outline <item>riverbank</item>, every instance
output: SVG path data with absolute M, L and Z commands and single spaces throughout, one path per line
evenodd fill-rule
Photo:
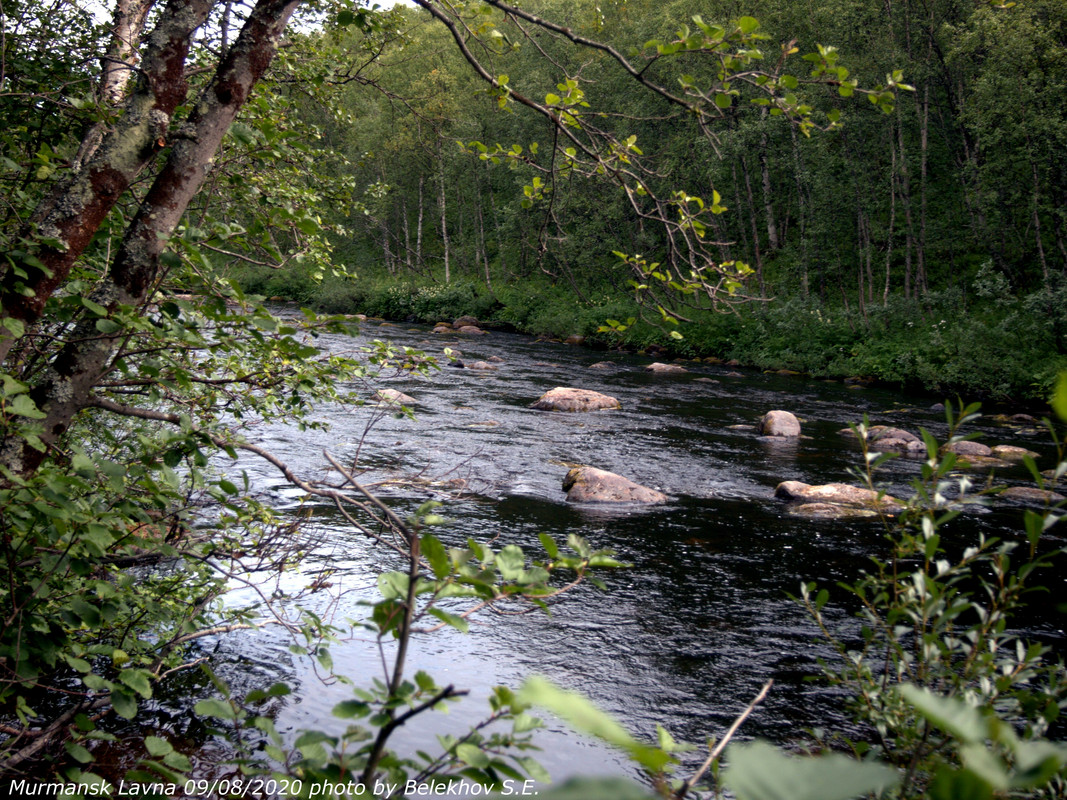
M 816 297 L 749 303 L 734 314 L 697 310 L 677 328 L 683 339 L 672 337 L 673 329 L 654 322 L 659 316 L 655 309 L 641 309 L 631 297 L 603 286 L 596 290 L 581 287 L 581 299 L 571 287 L 533 278 L 523 284 L 488 288 L 482 283 L 423 284 L 379 278 L 342 281 L 331 278 L 319 285 L 295 281 L 277 273 L 261 278 L 241 276 L 245 290 L 294 300 L 331 313 L 362 313 L 396 321 L 439 322 L 471 314 L 485 326 L 559 340 L 577 337 L 593 348 L 652 352 L 667 358 L 716 359 L 762 370 L 788 370 L 826 379 L 857 379 L 935 394 L 1013 403 L 1044 410 L 1058 374 L 1067 368 L 1067 292 L 1063 289 L 1021 296 L 968 294 L 958 288 L 929 294 L 922 302 L 897 298 L 860 309 L 822 302 Z

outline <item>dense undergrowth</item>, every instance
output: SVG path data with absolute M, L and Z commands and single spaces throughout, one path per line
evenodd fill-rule
M 535 278 L 487 289 L 484 282 L 458 281 L 445 285 L 364 274 L 348 281 L 330 277 L 320 284 L 292 272 L 242 273 L 238 279 L 246 290 L 292 300 L 332 313 L 361 313 L 388 319 L 432 323 L 470 314 L 486 325 L 545 337 L 585 336 L 588 346 L 637 350 L 657 347 L 673 358 L 715 357 L 762 369 L 787 369 L 827 378 L 861 377 L 941 394 L 957 393 L 1014 402 L 1043 401 L 1049 397 L 1056 375 L 1067 367 L 1067 279 L 1056 279 L 1048 289 L 1013 295 L 992 271 L 981 269 L 968 290 L 961 285 L 929 294 L 921 302 L 895 297 L 860 308 L 824 302 L 814 296 L 750 303 L 735 313 L 694 311 L 691 322 L 681 324 L 682 340 L 657 323 L 658 313 L 643 314 L 634 299 L 607 286 L 581 287 L 582 300 L 571 286 Z M 606 319 L 624 321 L 638 319 L 621 332 L 603 330 Z

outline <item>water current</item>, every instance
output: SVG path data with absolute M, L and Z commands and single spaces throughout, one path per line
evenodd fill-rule
M 867 520 L 817 521 L 794 518 L 773 494 L 779 481 L 852 481 L 848 470 L 860 463 L 857 445 L 838 431 L 867 414 L 872 422 L 944 434 L 944 413 L 929 407 L 939 399 L 753 371 L 731 376 L 727 367 L 689 363 L 685 374 L 658 375 L 643 371 L 651 357 L 591 350 L 496 332 L 481 337 L 431 336 L 426 329 L 368 321 L 358 337 L 328 336 L 318 344 L 345 353 L 375 338 L 434 354 L 452 346 L 465 362 L 499 356 L 496 371 L 478 371 L 446 366 L 425 378 L 405 377 L 384 383 L 416 398 L 415 419 L 387 415 L 366 431 L 375 408 L 320 408 L 317 416 L 330 423 L 329 433 L 276 425 L 256 429 L 253 438 L 307 477 L 322 477 L 326 451 L 367 468 L 366 482 L 417 476 L 425 481 L 466 481 L 467 492 L 457 497 L 442 483 L 380 491 L 405 514 L 429 497 L 439 499 L 450 523 L 436 532 L 450 546 L 468 538 L 538 550 L 539 532 L 563 541 L 570 532 L 586 537 L 595 548 L 610 548 L 634 567 L 604 575 L 607 592 L 583 586 L 553 606 L 551 615 L 480 616 L 468 635 L 448 629 L 416 639 L 410 665 L 472 692 L 447 715 L 433 714 L 395 737 L 398 750 L 435 749 L 435 734 L 461 731 L 487 713 L 485 698 L 494 684 L 517 685 L 534 672 L 587 695 L 641 736 L 654 737 L 659 722 L 677 739 L 700 744 L 723 731 L 769 678 L 776 680 L 773 690 L 741 732 L 787 744 L 811 727 L 849 730 L 840 695 L 806 677 L 818 674 L 816 658 L 833 656 L 805 612 L 786 596 L 808 580 L 829 587 L 855 579 L 870 556 L 888 553 L 881 524 Z M 277 507 L 310 517 L 320 543 L 305 558 L 293 583 L 325 571 L 343 599 L 320 609 L 341 619 L 362 614 L 358 600 L 374 599 L 377 571 L 397 566 L 326 506 L 309 505 L 268 465 L 244 457 L 238 466 Z M 224 638 L 216 651 L 236 693 L 282 680 L 296 688 L 277 714 L 279 728 L 342 730 L 345 723 L 331 716 L 333 705 L 352 696 L 350 686 L 322 683 L 306 662 L 290 654 L 288 638 L 266 630 Z M 569 464 L 586 464 L 616 472 L 670 494 L 670 503 L 649 508 L 569 505 L 560 486 Z M 578 773 L 637 774 L 623 757 L 551 720 L 539 737 L 541 760 L 556 779 Z M 545 413 L 528 406 L 555 385 L 598 390 L 620 399 L 622 410 L 580 414 Z M 1021 510 L 1017 507 L 968 512 L 948 533 L 968 543 L 981 533 L 1018 538 Z M 358 685 L 380 675 L 380 655 L 373 642 L 359 638 L 332 646 L 334 666 Z M 979 422 L 985 442 L 1021 444 L 1042 454 L 1040 467 L 1053 465 L 1048 436 L 1034 428 Z M 758 436 L 752 426 L 768 409 L 789 409 L 803 421 L 802 439 L 778 441 Z M 1063 649 L 1063 618 L 1051 610 L 1026 619 L 1027 630 Z M 919 462 L 901 457 L 882 473 L 890 492 L 905 495 Z M 855 630 L 849 608 L 830 602 L 828 617 L 845 630 Z M 997 470 L 1004 483 L 1028 483 L 1022 467 Z M 1062 574 L 1050 577 L 1054 596 L 1064 597 Z M 590 368 L 607 359 L 614 369 Z

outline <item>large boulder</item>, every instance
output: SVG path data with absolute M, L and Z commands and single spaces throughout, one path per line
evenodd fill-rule
M 477 327 L 479 324 L 478 320 L 474 317 L 469 315 L 463 315 L 452 322 L 452 327 L 457 330 L 468 326 Z
M 791 437 L 799 437 L 801 432 L 799 420 L 790 412 L 779 410 L 773 410 L 766 413 L 761 419 L 758 425 L 759 433 L 766 436 Z
M 667 502 L 668 496 L 658 491 L 640 485 L 620 475 L 588 466 L 581 466 L 570 470 L 563 481 L 562 488 L 567 494 L 567 501 L 579 503 L 628 503 L 657 504 Z
M 465 325 L 458 328 L 456 332 L 465 335 L 485 335 L 487 332 L 474 325 Z
M 784 481 L 775 488 L 775 496 L 788 502 L 829 504 L 849 507 L 875 509 L 891 512 L 903 509 L 903 503 L 888 495 L 879 496 L 878 492 L 865 488 L 839 483 L 833 483 L 821 485 L 811 485 L 798 481 Z
M 616 398 L 595 391 L 563 387 L 557 387 L 550 390 L 529 407 L 539 410 L 567 412 L 583 412 L 610 409 L 618 409 L 622 406 Z

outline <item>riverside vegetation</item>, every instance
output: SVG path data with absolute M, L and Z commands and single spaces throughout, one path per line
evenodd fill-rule
M 729 357 L 760 368 L 789 368 L 823 376 L 865 376 L 942 393 L 963 392 L 1001 399 L 1045 401 L 1067 360 L 1067 250 L 1064 90 L 1067 85 L 1066 13 L 1062 2 L 827 2 L 814 10 L 801 4 L 761 0 L 743 8 L 759 20 L 744 47 L 762 49 L 762 60 L 713 64 L 695 49 L 704 24 L 722 24 L 737 12 L 731 4 L 626 0 L 593 4 L 538 0 L 521 14 L 498 16 L 491 3 L 462 24 L 487 39 L 479 63 L 496 82 L 482 102 L 463 101 L 481 89 L 464 52 L 450 46 L 452 33 L 419 9 L 397 11 L 395 35 L 341 92 L 344 116 L 305 99 L 294 108 L 300 119 L 318 126 L 337 171 L 351 178 L 350 195 L 320 213 L 344 231 L 331 239 L 334 261 L 354 269 L 358 277 L 317 282 L 315 267 L 276 270 L 233 262 L 229 273 L 249 288 L 336 310 L 431 322 L 467 314 L 537 335 L 586 335 L 591 341 L 634 348 L 660 342 L 679 356 Z M 608 140 L 611 162 L 596 163 L 583 148 Z M 366 33 L 350 30 L 339 35 L 348 46 L 370 47 Z M 891 106 L 880 92 L 859 95 L 872 84 L 902 92 Z M 628 85 L 640 69 L 652 92 L 636 92 Z M 547 17 L 565 29 L 537 27 L 530 15 Z M 551 118 L 565 111 L 564 132 L 557 132 Z M 573 45 L 582 38 L 597 41 L 599 50 Z M 707 85 L 716 70 L 731 79 Z M 782 103 L 764 93 L 778 86 Z
M 424 354 L 377 345 L 345 357 L 323 356 L 313 343 L 349 323 L 309 312 L 281 321 L 241 288 L 261 271 L 351 292 L 370 253 L 394 277 L 410 268 L 434 285 L 477 275 L 491 297 L 535 276 L 573 291 L 590 315 L 593 267 L 621 266 L 617 284 L 669 331 L 713 308 L 762 303 L 792 280 L 807 303 L 837 295 L 868 324 L 900 294 L 926 319 L 940 282 L 970 292 L 976 253 L 1007 331 L 1031 311 L 1054 323 L 1063 237 L 1059 105 L 1047 99 L 1061 73 L 1059 3 L 890 5 L 880 27 L 881 3 L 828 15 L 852 28 L 768 6 L 768 21 L 682 4 L 544 4 L 537 12 L 493 0 L 472 7 L 417 0 L 418 10 L 375 11 L 343 3 L 118 0 L 106 25 L 74 3 L 4 3 L 0 92 L 3 263 L 0 267 L 0 765 L 6 779 L 26 772 L 88 795 L 124 779 L 162 795 L 199 789 L 190 758 L 150 724 L 160 690 L 199 668 L 215 692 L 194 706 L 234 748 L 224 794 L 251 791 L 311 796 L 440 779 L 493 787 L 542 775 L 527 751 L 538 705 L 628 752 L 650 775 L 646 787 L 611 781 L 559 787 L 557 796 L 688 795 L 706 780 L 749 800 L 866 794 L 977 798 L 1062 791 L 1063 746 L 1043 738 L 1062 701 L 1062 673 L 1049 668 L 1047 686 L 1030 679 L 1044 653 L 1024 646 L 1013 665 L 979 648 L 1007 645 L 1007 616 L 1045 551 L 1013 569 L 1005 546 L 984 544 L 941 570 L 942 484 L 953 464 L 931 443 L 915 506 L 890 533 L 902 542 L 897 567 L 911 571 L 913 592 L 890 570 L 855 585 L 893 625 L 867 640 L 899 672 L 836 668 L 835 679 L 874 702 L 869 720 L 884 746 L 797 760 L 765 745 L 711 744 L 704 768 L 673 783 L 667 769 L 680 746 L 665 730 L 649 745 L 572 694 L 538 680 L 494 692 L 486 719 L 507 724 L 489 733 L 480 725 L 409 759 L 390 750 L 391 735 L 464 691 L 407 669 L 407 645 L 422 626 L 466 627 L 468 616 L 489 606 L 538 607 L 619 562 L 579 538 L 539 541 L 543 554 L 473 542 L 447 549 L 432 533 L 438 512 L 426 505 L 406 519 L 365 491 L 350 465 L 335 461 L 326 480 L 299 475 L 250 437 L 256 423 L 283 419 L 314 428 L 316 403 L 365 404 L 380 375 L 433 369 Z M 293 634 L 292 650 L 331 675 L 330 639 L 343 633 L 301 604 L 326 582 L 289 589 L 281 576 L 304 555 L 311 531 L 264 504 L 228 466 L 239 452 L 266 460 L 301 492 L 324 499 L 403 564 L 380 575 L 378 598 L 355 624 L 382 643 L 383 673 L 334 710 L 353 724 L 340 737 L 312 730 L 289 742 L 273 730 L 269 706 L 289 691 L 282 683 L 237 698 L 212 672 L 204 638 L 274 624 Z M 812 20 L 846 44 L 880 30 L 886 35 L 853 56 L 881 56 L 851 69 L 835 47 L 778 35 Z M 121 777 L 93 771 L 100 752 L 134 746 L 133 767 Z M 835 224 L 855 219 L 851 267 L 833 257 Z M 1028 101 L 1004 107 L 1000 82 L 1022 73 Z M 1055 507 L 1026 518 L 1028 543 L 1060 518 Z M 913 87 L 892 64 L 901 55 L 926 58 Z M 622 335 L 643 336 L 621 309 L 601 324 Z M 251 588 L 257 600 L 237 608 L 224 602 L 234 581 Z M 861 166 L 883 174 L 886 195 L 862 191 Z M 962 658 L 974 679 L 958 685 L 941 678 Z M 439 235 L 431 242 L 422 224 L 434 196 Z M 487 113 L 476 133 L 457 123 L 473 108 Z M 385 165 L 429 165 L 404 174 L 404 193 Z M 536 137 L 522 127 L 520 105 L 539 121 Z M 842 120 L 861 107 L 847 148 Z M 1029 382 L 1048 387 L 1051 377 L 1030 367 Z M 295 13 L 305 14 L 282 47 L 283 33 Z M 805 590 L 817 617 L 825 596 Z M 1022 114 L 1025 127 L 1003 125 L 1009 114 Z M 995 620 L 980 591 L 994 591 Z

